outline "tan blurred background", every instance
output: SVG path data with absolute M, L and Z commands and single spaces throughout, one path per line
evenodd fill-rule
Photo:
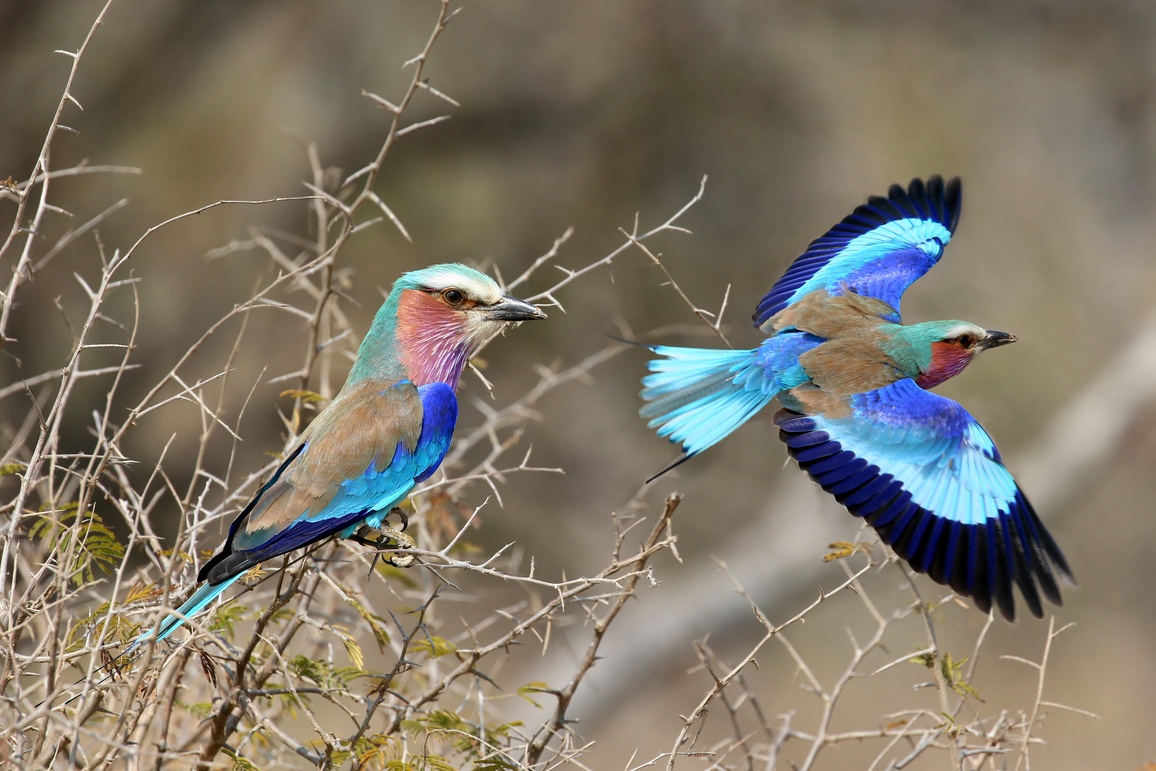
M 1019 345 L 989 355 L 941 392 L 961 400 L 988 428 L 1040 507 L 1080 581 L 1056 621 L 1077 624 L 1054 645 L 1044 698 L 1098 713 L 1098 720 L 1051 709 L 1032 759 L 1040 769 L 1134 769 L 1156 760 L 1156 516 L 1156 408 L 1144 393 L 1121 414 L 1116 397 L 1085 390 L 1139 333 L 1155 303 L 1156 5 L 1142 2 L 656 2 L 465 2 L 427 65 L 431 84 L 462 103 L 454 110 L 424 95 L 412 118 L 450 112 L 452 120 L 402 139 L 376 187 L 414 236 L 410 245 L 386 224 L 357 235 L 337 260 L 352 272 L 350 313 L 361 331 L 397 273 L 439 260 L 466 260 L 515 276 L 571 225 L 560 263 L 580 268 L 616 247 L 638 211 L 644 228 L 665 220 L 709 177 L 705 198 L 683 221 L 694 235 L 665 236 L 653 245 L 691 299 L 713 310 L 733 284 L 727 329 L 735 345 L 754 346 L 760 338 L 747 322 L 754 304 L 802 247 L 868 196 L 918 175 L 960 175 L 965 182 L 962 224 L 943 262 L 904 299 L 906 319 L 962 318 L 1019 335 Z M 213 201 L 303 194 L 311 142 L 325 165 L 352 171 L 375 153 L 387 122 L 360 90 L 395 97 L 410 77 L 400 64 L 420 50 L 437 11 L 430 1 L 117 0 L 89 50 L 74 90 L 84 112 L 70 111 L 52 157 L 56 169 L 80 162 L 140 167 L 141 175 L 100 175 L 61 181 L 53 192 L 79 222 L 127 197 L 99 229 L 106 249 L 126 249 L 152 224 Z M 593 768 L 622 768 L 665 750 L 707 686 L 690 643 L 709 634 L 716 650 L 736 661 L 762 634 L 713 560 L 743 563 L 743 582 L 775 620 L 784 620 L 844 574 L 818 562 L 829 539 L 855 537 L 858 525 L 785 462 L 767 413 L 716 449 L 655 484 L 654 501 L 673 488 L 687 494 L 676 520 L 684 564 L 660 563 L 661 586 L 643 591 L 618 627 L 576 706 Z M 675 453 L 635 417 L 644 356 L 630 351 L 548 398 L 530 436 L 537 465 L 564 467 L 566 476 L 513 476 L 478 537 L 491 548 L 513 540 L 550 576 L 575 575 L 602 566 L 610 538 L 609 515 Z M 169 227 L 147 242 L 134 260 L 143 317 L 137 361 L 165 371 L 207 325 L 244 298 L 270 266 L 259 253 L 206 256 L 260 226 L 306 235 L 305 205 L 221 208 Z M 485 354 L 499 403 L 520 394 L 536 363 L 570 365 L 607 345 L 604 333 L 697 325 L 655 268 L 636 252 L 562 292 L 566 312 L 500 341 Z M 76 49 L 102 3 L 5 1 L 0 7 L 0 177 L 27 178 L 70 66 L 54 49 Z M 281 447 L 278 390 L 268 379 L 300 365 L 304 326 L 273 313 L 253 315 L 229 398 L 234 415 L 254 384 L 236 467 L 247 470 Z M 5 385 L 53 366 L 71 335 L 53 303 L 80 308 L 81 290 L 68 273 L 92 264 L 95 241 L 84 237 L 23 291 L 1 372 Z M 1029 619 L 992 628 L 975 684 L 990 705 L 1030 710 L 1036 675 L 1000 654 L 1039 658 L 1047 624 Z M 849 594 L 821 609 L 792 639 L 830 676 L 847 660 L 846 626 L 862 612 Z M 164 467 L 176 478 L 200 427 L 173 416 L 141 422 L 126 446 L 137 458 L 156 458 L 175 433 Z M 752 680 L 769 715 L 808 704 L 781 649 L 768 647 Z M 1100 453 L 1053 474 L 1048 461 L 1081 394 L 1089 410 L 1078 427 L 1093 445 L 1115 418 L 1123 423 Z M 913 674 L 899 669 L 885 692 L 864 688 L 846 700 L 846 726 L 860 726 L 909 701 Z M 965 655 L 984 619 L 974 610 L 952 609 L 941 622 L 946 641 Z M 555 678 L 584 643 L 577 640 L 520 669 L 511 682 Z M 875 753 L 839 746 L 819 767 L 858 768 Z M 223 335 L 197 356 L 206 373 L 223 366 L 232 339 Z M 811 565 L 797 582 L 767 566 L 786 550 Z M 918 622 L 890 642 L 896 655 L 924 644 Z M 700 334 L 665 333 L 664 342 L 715 344 Z M 883 597 L 894 590 L 896 572 L 884 572 L 872 584 Z M 1119 371 L 1110 380 L 1124 389 L 1143 372 Z M 487 397 L 467 378 L 464 401 Z M 88 416 L 78 415 L 73 432 L 83 438 Z

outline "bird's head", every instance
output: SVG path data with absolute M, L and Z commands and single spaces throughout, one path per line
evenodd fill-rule
M 400 375 L 419 385 L 431 382 L 442 382 L 455 385 L 466 362 L 475 351 L 512 322 L 546 318 L 546 314 L 530 303 L 505 294 L 494 280 L 481 272 L 460 264 L 441 264 L 404 274 L 397 280 L 362 344 L 351 378 L 383 373 L 382 365 L 400 365 Z
M 927 322 L 907 327 L 917 343 L 919 373 L 915 380 L 922 388 L 932 388 L 961 372 L 976 355 L 985 350 L 1016 342 L 1017 338 L 1009 333 L 985 329 L 966 321 L 950 320 Z

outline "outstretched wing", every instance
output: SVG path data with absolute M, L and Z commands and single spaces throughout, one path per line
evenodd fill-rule
M 892 185 L 886 198 L 874 196 L 821 237 L 812 242 L 804 253 L 796 259 L 759 304 L 753 316 L 755 326 L 760 327 L 775 314 L 815 290 L 824 289 L 832 296 L 843 294 L 846 289 L 887 302 L 896 311 L 888 320 L 898 322 L 900 298 L 907 287 L 938 262 L 958 223 L 961 199 L 960 181 L 956 177 L 945 184 L 941 177 L 933 176 L 925 183 L 919 179 L 912 180 L 907 190 L 898 185 Z
M 350 534 L 365 521 L 382 517 L 418 483 L 434 472 L 447 452 L 457 416 L 456 398 L 450 386 L 436 382 L 416 388 L 410 381 L 389 385 L 369 381 L 337 399 L 317 417 L 293 452 L 235 520 L 222 551 L 202 567 L 198 580 L 220 583 L 261 562 L 336 534 Z
M 1043 616 L 1038 587 L 1053 604 L 1062 604 L 1053 568 L 1071 584 L 1071 573 L 1063 555 L 1004 465 L 989 435 L 960 404 L 924 390 L 908 378 L 879 389 L 850 396 L 819 414 L 807 414 L 783 408 L 774 418 L 789 452 L 814 479 L 854 514 L 864 518 L 894 550 L 916 570 L 974 600 L 987 613 L 994 599 L 1005 618 L 1014 619 L 1013 583 L 1018 585 L 1033 616 Z M 802 402 L 787 398 L 788 406 L 802 408 Z

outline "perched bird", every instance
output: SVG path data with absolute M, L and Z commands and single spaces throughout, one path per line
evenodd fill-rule
M 955 320 L 902 325 L 899 308 L 902 292 L 938 262 L 958 223 L 962 193 L 958 178 L 945 183 L 938 176 L 891 187 L 886 198 L 874 196 L 808 247 L 756 306 L 754 325 L 770 337 L 754 350 L 724 350 L 655 346 L 649 349 L 663 358 L 652 361 L 643 382 L 641 415 L 685 452 L 674 466 L 722 440 L 777 396 L 782 407 L 773 418 L 788 451 L 809 475 L 853 514 L 865 519 L 910 567 L 972 599 L 986 613 L 994 601 L 1007 619 L 1014 619 L 1013 583 L 1018 586 L 1032 614 L 1042 618 L 1040 592 L 1056 605 L 1062 604 L 1055 573 L 1074 584 L 1063 555 L 1005 466 L 990 436 L 959 403 L 928 391 L 958 373 L 981 351 L 1015 342 L 1015 336 Z
M 509 322 L 547 318 L 541 310 L 522 300 L 503 294 L 497 283 L 484 274 L 459 264 L 440 264 L 401 275 L 374 318 L 343 388 L 302 434 L 291 453 L 233 521 L 223 547 L 199 571 L 200 587 L 176 612 L 167 614 L 155 629 L 155 639 L 163 640 L 205 607 L 249 569 L 266 560 L 334 536 L 353 537 L 363 527 L 381 531 L 392 508 L 438 468 L 448 449 L 458 413 L 455 387 L 470 355 Z M 154 631 L 140 635 L 126 653 L 142 645 Z

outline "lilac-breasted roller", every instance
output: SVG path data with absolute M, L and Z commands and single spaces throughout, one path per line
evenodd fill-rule
M 995 602 L 1006 619 L 1014 619 L 1013 583 L 1018 586 L 1033 616 L 1042 617 L 1040 590 L 1053 604 L 1062 605 L 1055 574 L 1074 584 L 1063 555 L 1005 466 L 990 436 L 959 403 L 928 391 L 963 370 L 979 352 L 1016 341 L 1015 336 L 955 320 L 902 325 L 899 310 L 901 294 L 939 260 L 957 225 L 961 200 L 960 181 L 932 177 L 925 183 L 914 179 L 906 190 L 893 184 L 886 197 L 872 197 L 806 249 L 757 305 L 753 324 L 770 337 L 754 350 L 717 350 L 655 346 L 642 392 L 642 415 L 663 436 L 682 446 L 686 460 L 718 442 L 777 397 L 783 408 L 773 417 L 791 457 L 853 514 L 864 518 L 891 547 L 916 570 L 972 599 L 986 613 Z
M 334 536 L 351 537 L 363 526 L 381 530 L 391 509 L 437 469 L 448 450 L 457 415 L 456 385 L 466 362 L 476 348 L 510 322 L 547 318 L 532 304 L 504 294 L 492 278 L 460 264 L 440 264 L 401 275 L 375 316 L 343 388 L 302 434 L 289 455 L 233 521 L 223 547 L 199 570 L 200 588 L 174 613 L 167 613 L 156 628 L 156 640 L 164 639 L 206 606 L 249 569 L 266 560 Z M 129 652 L 149 638 L 151 630 L 135 640 Z

